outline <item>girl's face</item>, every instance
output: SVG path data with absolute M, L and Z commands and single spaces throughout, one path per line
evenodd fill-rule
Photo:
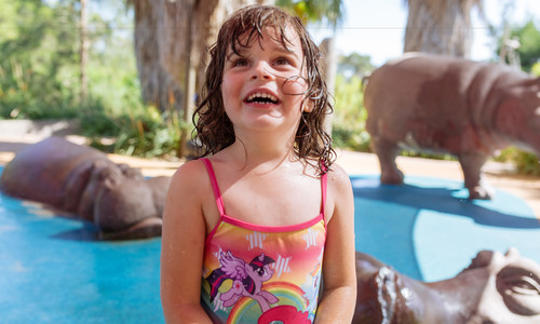
M 266 27 L 263 31 L 263 38 L 254 37 L 247 47 L 238 46 L 239 55 L 234 53 L 229 47 L 225 63 L 221 88 L 224 107 L 225 111 L 232 123 L 237 136 L 246 131 L 287 131 L 295 134 L 303 111 L 309 111 L 308 99 L 302 104 L 307 88 L 307 83 L 304 78 L 306 72 L 303 67 L 304 57 L 299 37 L 295 31 L 289 27 L 285 28 L 285 37 L 291 42 L 287 44 L 288 49 L 284 47 L 280 40 L 279 31 L 274 28 Z

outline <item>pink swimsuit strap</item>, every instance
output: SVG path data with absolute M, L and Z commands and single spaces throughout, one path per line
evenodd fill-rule
M 204 163 L 211 182 L 212 187 L 216 201 L 216 204 L 220 214 L 220 219 L 221 217 L 222 219 L 225 214 L 225 210 L 224 205 L 219 187 L 217 181 L 214 170 L 210 161 L 208 158 L 203 158 L 200 160 Z
M 201 158 L 200 160 L 203 162 L 207 170 L 215 197 L 217 207 L 220 214 L 220 218 L 222 218 L 226 215 L 225 211 L 225 207 L 222 198 L 221 192 L 219 188 L 215 173 L 211 161 L 207 158 Z M 324 173 L 321 177 L 321 185 L 322 197 L 321 210 L 320 212 L 324 221 L 326 227 L 325 210 L 325 205 L 327 193 L 327 173 Z

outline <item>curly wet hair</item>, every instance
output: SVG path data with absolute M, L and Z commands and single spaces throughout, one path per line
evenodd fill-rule
M 331 137 L 324 131 L 324 119 L 333 109 L 326 84 L 319 69 L 321 54 L 319 49 L 310 37 L 299 18 L 290 15 L 281 9 L 270 6 L 255 5 L 242 8 L 234 13 L 222 26 L 218 34 L 217 42 L 213 45 L 210 51 L 210 61 L 206 71 L 206 77 L 202 91 L 202 101 L 198 104 L 193 116 L 195 127 L 194 141 L 199 145 L 198 156 L 202 157 L 216 153 L 234 143 L 235 137 L 233 126 L 224 109 L 221 88 L 224 68 L 229 48 L 237 55 L 242 48 L 248 48 L 253 40 L 262 40 L 264 28 L 269 27 L 274 28 L 279 36 L 279 40 L 286 50 L 291 41 L 286 37 L 285 29 L 290 26 L 299 36 L 304 58 L 303 64 L 306 70 L 306 77 L 298 76 L 294 78 L 305 78 L 308 85 L 306 92 L 298 95 L 303 95 L 305 100 L 309 100 L 313 108 L 311 112 L 303 112 L 296 134 L 294 148 L 298 157 L 320 170 L 321 174 L 326 172 L 335 160 L 335 152 L 331 145 Z

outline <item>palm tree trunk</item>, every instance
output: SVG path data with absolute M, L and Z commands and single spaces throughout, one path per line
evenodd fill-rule
M 482 11 L 482 0 L 440 0 L 434 1 L 412 0 L 408 0 L 408 18 L 405 37 L 404 52 L 408 52 L 415 51 L 449 55 L 461 57 L 469 57 L 470 55 L 472 33 L 470 16 L 472 7 L 476 6 Z

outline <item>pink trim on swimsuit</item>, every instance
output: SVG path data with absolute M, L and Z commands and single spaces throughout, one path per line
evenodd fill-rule
M 217 181 L 213 167 L 209 159 L 205 158 L 200 159 L 204 163 L 208 173 L 211 183 L 215 198 L 217 207 L 221 216 L 225 215 L 225 211 L 224 204 L 222 199 L 221 194 Z
M 309 227 L 323 219 L 325 230 L 326 228 L 325 205 L 327 190 L 327 175 L 325 172 L 321 177 L 321 187 L 322 197 L 320 214 L 310 220 L 298 224 L 282 226 L 271 226 L 259 225 L 243 221 L 226 215 L 225 208 L 215 173 L 211 161 L 207 158 L 201 158 L 200 160 L 205 164 L 214 194 L 217 207 L 220 214 L 220 218 L 205 240 L 205 244 L 213 237 L 217 229 L 222 222 L 225 222 L 245 228 L 262 232 L 288 232 L 301 230 Z
M 289 232 L 302 230 L 309 227 L 318 222 L 324 219 L 321 213 L 319 215 L 312 219 L 298 224 L 281 226 L 274 226 L 258 225 L 236 219 L 226 215 L 223 215 L 223 221 L 233 225 L 236 225 L 244 228 L 261 232 Z

